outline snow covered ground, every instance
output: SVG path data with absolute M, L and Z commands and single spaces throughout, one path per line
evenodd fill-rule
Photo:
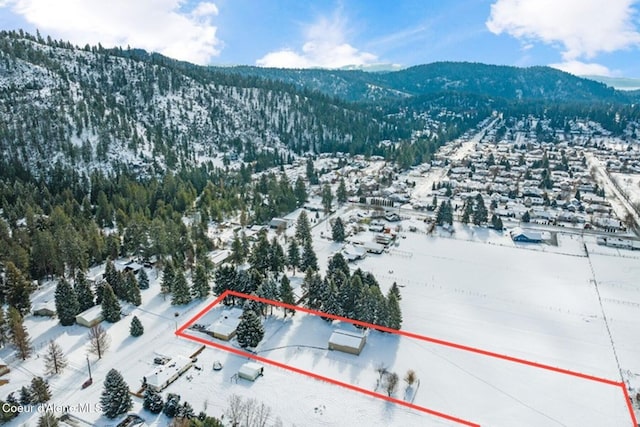
M 626 381 L 634 396 L 640 389 L 640 270 L 640 253 L 597 246 L 594 237 L 559 233 L 558 245 L 516 244 L 505 234 L 491 230 L 457 225 L 455 234 L 402 231 L 397 245 L 381 255 L 371 255 L 351 266 L 374 272 L 384 292 L 396 280 L 402 292 L 403 330 L 615 381 Z M 267 335 L 258 350 L 262 356 L 374 391 L 378 375 L 374 368 L 381 362 L 400 375 L 413 368 L 421 381 L 413 403 L 487 426 L 631 426 L 630 417 L 620 388 L 406 338 L 373 332 L 360 357 L 325 349 L 332 327 L 320 318 L 299 313 L 292 319 L 273 318 L 266 321 Z M 193 355 L 201 345 L 173 335 L 176 329 L 212 301 L 196 301 L 187 306 L 173 307 L 158 294 L 159 284 L 154 271 L 150 271 L 151 287 L 143 292 L 143 306 L 125 308 L 129 315 L 116 324 L 103 323 L 111 338 L 111 347 L 101 360 L 89 354 L 95 384 L 82 391 L 81 385 L 87 377 L 86 327 L 59 327 L 54 320 L 29 316 L 25 321 L 39 355 L 19 364 L 6 347 L 0 354 L 11 365 L 10 382 L 2 387 L 3 396 L 29 382 L 33 375 L 42 375 L 44 345 L 54 337 L 68 356 L 70 365 L 63 374 L 49 379 L 56 403 L 65 405 L 98 403 L 105 374 L 114 367 L 122 372 L 132 391 L 140 389 L 142 377 L 152 369 L 154 356 Z M 220 418 L 232 394 L 256 399 L 272 408 L 272 424 L 278 416 L 284 425 L 370 426 L 459 425 L 415 410 L 269 365 L 256 382 L 230 380 L 247 359 L 218 349 L 205 348 L 194 367 L 164 391 L 178 393 L 196 409 Z M 320 237 L 329 233 L 328 222 L 320 220 L 313 228 L 314 244 L 323 272 L 329 256 L 343 245 Z M 134 397 L 134 409 L 151 425 L 166 426 L 165 416 L 154 416 L 141 409 L 141 399 Z M 94 410 L 75 415 L 99 426 L 116 425 Z M 130 317 L 138 315 L 146 331 L 138 338 L 129 337 Z M 15 424 L 35 424 L 38 414 L 21 414 Z M 53 298 L 51 289 L 36 294 L 34 303 Z M 225 366 L 220 372 L 211 370 L 216 359 Z M 404 399 L 404 382 L 394 397 Z M 405 220 L 403 230 L 417 220 Z M 292 282 L 299 286 L 301 274 Z

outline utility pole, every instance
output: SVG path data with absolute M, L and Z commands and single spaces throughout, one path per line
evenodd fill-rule
M 88 369 L 89 376 L 89 380 L 92 381 L 92 377 L 91 372 L 90 364 L 89 360 L 88 355 L 86 357 Z

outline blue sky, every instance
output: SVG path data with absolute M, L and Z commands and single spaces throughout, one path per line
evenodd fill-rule
M 312 2 L 289 0 L 0 0 L 0 28 L 5 29 L 23 29 L 66 40 L 79 45 L 101 43 L 106 46 L 138 47 L 200 64 L 230 65 L 241 64 L 282 67 L 404 67 L 437 61 L 468 61 L 520 66 L 549 65 L 580 75 L 589 74 L 640 78 L 640 0 L 397 0 L 393 2 L 378 0 L 318 0 Z

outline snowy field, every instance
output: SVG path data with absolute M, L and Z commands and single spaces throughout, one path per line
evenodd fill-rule
M 615 180 L 628 198 L 631 203 L 637 206 L 640 206 L 640 174 L 632 174 L 612 173 L 611 175 Z
M 559 234 L 557 245 L 514 244 L 506 235 L 491 230 L 457 226 L 455 233 L 430 236 L 423 232 L 404 232 L 388 253 L 369 256 L 351 266 L 374 272 L 384 293 L 395 280 L 402 292 L 403 330 L 615 381 L 626 381 L 634 394 L 640 391 L 640 253 L 597 246 L 594 237 Z M 291 320 L 267 319 L 265 339 L 258 349 L 259 355 L 370 390 L 376 390 L 377 365 L 382 362 L 402 378 L 408 369 L 415 369 L 420 381 L 413 403 L 486 426 L 632 426 L 620 388 L 507 362 L 407 338 L 372 332 L 360 357 L 326 350 L 331 328 L 323 319 L 299 313 Z M 142 292 L 143 306 L 125 308 L 129 315 L 116 324 L 103 323 L 111 338 L 111 347 L 101 360 L 89 354 L 95 384 L 81 391 L 81 385 L 87 377 L 87 329 L 81 326 L 59 327 L 54 320 L 30 316 L 25 320 L 38 354 L 20 365 L 5 348 L 0 354 L 12 367 L 9 384 L 2 386 L 3 396 L 29 382 L 33 375 L 43 375 L 44 344 L 55 337 L 68 356 L 71 365 L 62 375 L 48 378 L 57 403 L 66 405 L 98 403 L 105 374 L 114 367 L 122 372 L 132 391 L 139 390 L 143 376 L 153 369 L 154 356 L 192 355 L 202 346 L 174 335 L 176 329 L 213 300 L 200 301 L 174 308 L 160 296 L 155 272 L 150 271 L 151 288 Z M 218 349 L 208 348 L 198 355 L 197 369 L 193 368 L 164 391 L 177 393 L 199 410 L 221 418 L 232 394 L 256 399 L 272 408 L 272 424 L 279 418 L 284 426 L 443 426 L 460 425 L 418 411 L 269 365 L 256 382 L 230 380 L 247 359 Z M 330 229 L 323 220 L 313 227 L 314 244 L 323 273 L 329 256 L 343 245 L 319 237 Z M 166 427 L 168 419 L 143 411 L 138 397 L 132 412 L 139 413 L 150 425 Z M 95 410 L 75 415 L 99 426 L 116 425 Z M 131 316 L 138 315 L 146 331 L 138 339 L 128 336 Z M 21 414 L 15 425 L 35 425 L 38 414 Z M 36 295 L 33 303 L 54 298 L 50 290 Z M 211 369 L 216 359 L 225 366 L 219 373 Z M 403 381 L 394 397 L 405 400 Z M 301 276 L 299 272 L 291 283 L 299 285 Z

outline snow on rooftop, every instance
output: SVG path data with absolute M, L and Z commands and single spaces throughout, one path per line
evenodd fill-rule
M 147 383 L 148 384 L 160 389 L 164 388 L 171 378 L 183 372 L 187 367 L 193 363 L 191 359 L 184 356 L 179 355 L 174 357 L 165 364 L 161 365 L 154 369 L 145 376 Z
M 353 332 L 337 329 L 332 334 L 329 340 L 330 344 L 346 347 L 359 348 L 362 342 L 365 338 L 364 335 Z

